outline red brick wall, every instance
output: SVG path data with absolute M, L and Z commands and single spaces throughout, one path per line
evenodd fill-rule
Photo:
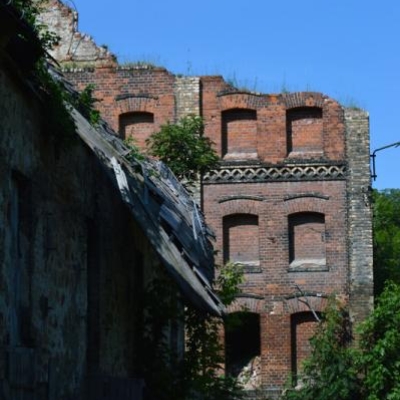
M 290 320 L 290 316 L 282 315 L 265 314 L 261 316 L 261 351 L 262 365 L 263 385 L 266 389 L 279 387 L 283 387 L 287 382 L 288 376 L 291 366 L 291 356 L 290 349 L 291 343 Z
M 255 285 L 253 291 L 264 296 L 285 295 L 293 292 L 295 283 L 318 292 L 334 292 L 341 293 L 346 292 L 347 270 L 346 223 L 346 183 L 342 181 L 302 181 L 297 182 L 282 182 L 203 185 L 204 211 L 208 222 L 217 235 L 216 248 L 222 250 L 223 242 L 223 217 L 231 214 L 250 213 L 258 216 L 259 228 L 259 255 L 262 274 L 250 275 L 251 285 Z M 290 255 L 288 221 L 289 215 L 300 212 L 313 212 L 325 214 L 325 227 L 326 237 L 325 241 L 326 261 L 329 271 L 316 273 L 304 272 L 289 273 Z M 221 251 L 217 256 L 217 263 L 223 262 Z M 262 200 L 248 199 L 249 196 L 259 196 Z M 303 197 L 295 198 L 290 197 L 301 192 Z M 326 198 L 316 197 L 317 193 L 324 193 Z M 231 197 L 234 189 L 235 198 Z
M 347 294 L 348 276 L 346 226 L 347 210 L 346 181 L 300 181 L 296 182 L 279 182 L 218 184 L 204 185 L 204 209 L 207 221 L 213 229 L 217 237 L 216 249 L 223 249 L 223 216 L 251 213 L 258 216 L 258 232 L 260 272 L 245 274 L 246 282 L 242 286 L 243 293 L 247 296 L 259 296 L 264 306 L 258 311 L 261 315 L 261 336 L 262 376 L 264 388 L 278 387 L 285 384 L 292 369 L 292 360 L 293 348 L 291 340 L 292 331 L 291 314 L 296 311 L 288 306 L 286 298 L 290 296 L 299 295 L 297 286 L 305 292 L 319 293 L 327 295 L 334 293 L 343 295 Z M 290 270 L 290 238 L 288 224 L 290 215 L 297 215 L 295 227 L 301 229 L 305 217 L 308 222 L 307 229 L 311 229 L 311 236 L 300 229 L 297 244 L 299 257 L 315 258 L 326 257 L 326 270 Z M 296 340 L 300 362 L 308 352 L 307 341 L 312 328 L 308 324 L 298 326 Z M 237 237 L 238 243 L 250 243 L 256 236 L 249 228 L 245 233 L 240 233 Z M 325 240 L 320 247 L 315 248 L 317 236 Z M 223 262 L 221 251 L 217 256 L 217 262 Z M 325 224 L 322 223 L 321 215 L 325 217 Z M 306 216 L 318 216 L 310 219 Z
M 202 109 L 206 124 L 205 133 L 214 141 L 216 150 L 224 157 L 224 139 L 227 128 L 226 116 L 229 110 L 242 109 L 255 111 L 257 119 L 250 125 L 243 127 L 246 131 L 257 132 L 256 154 L 261 161 L 272 163 L 284 162 L 288 155 L 288 147 L 290 152 L 294 152 L 297 158 L 315 158 L 327 160 L 343 160 L 345 148 L 344 143 L 344 135 L 343 110 L 337 102 L 319 93 L 298 93 L 279 95 L 263 95 L 240 92 L 231 88 L 219 77 L 202 77 Z M 248 141 L 237 138 L 233 150 L 241 159 L 241 153 L 252 152 L 254 143 L 251 134 Z M 288 131 L 293 138 L 288 141 Z M 231 132 L 236 132 L 233 124 Z M 230 116 L 229 124 L 233 122 Z M 303 156 L 297 152 L 304 152 Z
M 251 311 L 260 313 L 262 374 L 264 388 L 278 388 L 284 385 L 293 367 L 293 343 L 296 345 L 298 362 L 308 353 L 307 341 L 312 329 L 312 322 L 298 320 L 295 325 L 296 335 L 293 342 L 293 322 L 290 316 L 299 312 L 294 306 L 298 295 L 298 286 L 306 292 L 327 295 L 333 293 L 346 296 L 348 292 L 347 215 L 346 181 L 342 179 L 330 180 L 323 178 L 318 180 L 302 179 L 287 181 L 277 179 L 263 182 L 204 184 L 202 202 L 207 221 L 216 234 L 217 263 L 221 264 L 229 258 L 243 262 L 259 260 L 259 268 L 245 273 L 246 282 L 242 285 L 243 295 L 230 310 L 240 310 L 240 305 L 249 306 Z M 319 93 L 300 93 L 263 95 L 241 92 L 231 87 L 219 76 L 201 77 L 201 113 L 205 122 L 205 133 L 215 144 L 215 148 L 224 159 L 223 164 L 235 163 L 249 163 L 270 166 L 316 162 L 325 165 L 330 163 L 341 164 L 345 161 L 345 133 L 342 108 L 337 102 Z M 96 85 L 95 96 L 100 100 L 98 106 L 104 117 L 115 129 L 119 129 L 120 115 L 130 116 L 121 120 L 125 128 L 125 135 L 137 136 L 141 146 L 151 130 L 157 131 L 162 123 L 175 120 L 176 100 L 174 93 L 175 77 L 164 69 L 145 69 L 97 68 L 99 69 L 70 72 L 67 77 L 81 88 L 92 82 Z M 290 262 L 298 258 L 326 258 L 326 268 L 310 270 L 291 268 Z M 153 113 L 155 122 L 134 120 L 138 115 L 126 113 Z M 305 224 L 302 219 L 317 215 L 321 216 Z M 292 215 L 297 215 L 292 221 L 292 239 L 288 223 Z M 223 249 L 224 243 L 229 243 L 229 249 Z
M 291 327 L 292 331 L 291 333 L 292 337 L 291 344 L 292 342 L 292 371 L 294 375 L 301 372 L 303 362 L 310 356 L 312 348 L 311 349 L 310 339 L 315 333 L 317 322 L 311 312 L 303 312 L 292 315 Z
M 174 76 L 163 68 L 133 68 L 129 69 L 119 68 L 97 68 L 95 69 L 85 69 L 74 71 L 66 72 L 66 77 L 81 90 L 89 84 L 95 85 L 94 96 L 98 101 L 96 104 L 101 113 L 103 118 L 111 125 L 117 133 L 119 129 L 119 119 L 121 114 L 136 112 L 145 112 L 154 114 L 154 131 L 159 130 L 160 126 L 168 121 L 175 122 Z

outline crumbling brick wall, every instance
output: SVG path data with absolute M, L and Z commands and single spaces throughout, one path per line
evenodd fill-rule
M 288 311 L 286 297 L 300 294 L 298 288 L 312 296 L 327 296 L 334 293 L 344 298 L 355 299 L 350 305 L 357 304 L 359 293 L 352 292 L 349 279 L 349 246 L 355 246 L 354 227 L 350 231 L 349 218 L 366 224 L 364 230 L 371 230 L 369 214 L 356 213 L 351 217 L 348 206 L 352 199 L 349 164 L 347 137 L 351 133 L 342 108 L 336 101 L 317 93 L 305 93 L 278 95 L 263 95 L 226 90 L 228 86 L 220 77 L 201 77 L 201 114 L 205 122 L 205 134 L 213 140 L 216 149 L 222 157 L 221 169 L 204 176 L 202 188 L 202 205 L 207 221 L 216 233 L 217 263 L 221 264 L 231 258 L 244 264 L 246 281 L 243 287 L 244 294 L 261 297 L 261 370 L 263 388 L 273 394 L 283 387 L 289 374 L 297 369 L 309 350 L 306 342 L 313 329 L 301 329 L 291 322 L 296 314 Z M 120 70 L 101 71 L 97 69 L 93 72 L 70 72 L 69 77 L 78 83 L 83 76 L 86 84 L 89 74 L 101 77 L 93 81 L 97 86 L 97 96 L 104 99 L 98 104 L 114 127 L 124 110 L 118 104 L 130 101 L 129 112 L 153 111 L 154 115 L 154 132 L 162 122 L 176 119 L 179 98 L 174 91 L 174 77 L 165 71 L 135 70 L 123 72 L 132 76 L 132 89 L 127 90 Z M 355 279 L 371 279 L 372 259 L 367 257 L 363 271 Z M 359 191 L 368 189 L 369 172 L 365 164 L 354 168 L 365 177 Z M 373 286 L 367 288 L 361 284 L 356 286 L 365 290 L 362 304 L 370 306 Z M 129 91 L 147 94 L 143 101 L 123 98 Z M 301 127 L 296 137 L 293 133 L 294 121 Z M 364 129 L 360 135 L 368 136 L 368 129 Z M 109 80 L 112 73 L 115 79 L 112 85 Z M 247 241 L 250 245 L 240 251 Z M 365 146 L 362 154 L 369 154 Z M 235 240 L 240 242 L 235 251 Z M 102 79 L 106 79 L 108 83 L 103 86 Z M 363 247 L 364 254 L 371 251 Z M 148 84 L 145 78 L 154 79 Z M 364 243 L 364 239 L 359 237 L 359 243 Z M 159 80 L 161 74 L 167 79 Z M 308 106 L 312 111 L 306 112 Z
M 114 129 L 119 130 L 122 115 L 147 112 L 153 114 L 153 131 L 157 131 L 162 123 L 176 121 L 183 115 L 194 114 L 204 117 L 206 135 L 212 140 L 221 160 L 221 167 L 206 174 L 202 181 L 202 205 L 207 221 L 216 232 L 216 263 L 221 264 L 231 258 L 243 264 L 246 280 L 242 287 L 243 293 L 231 308 L 232 313 L 246 306 L 249 311 L 260 314 L 261 386 L 272 395 L 279 393 L 291 372 L 295 373 L 309 350 L 307 341 L 313 330 L 312 311 L 323 312 L 327 296 L 335 294 L 349 303 L 353 320 L 357 322 L 365 318 L 372 306 L 372 269 L 371 214 L 368 195 L 369 183 L 369 137 L 368 114 L 354 110 L 346 110 L 335 100 L 320 93 L 308 92 L 277 94 L 262 94 L 235 89 L 220 76 L 178 77 L 161 68 L 111 66 L 103 69 L 95 66 L 72 68 L 67 66 L 67 77 L 81 89 L 91 83 L 95 84 L 99 110 Z M 148 135 L 151 130 L 149 121 L 143 136 Z M 139 136 L 140 144 L 145 141 Z

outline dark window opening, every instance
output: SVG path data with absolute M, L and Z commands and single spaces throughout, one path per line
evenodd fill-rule
M 260 318 L 259 314 L 247 312 L 239 312 L 228 315 L 225 324 L 225 341 L 226 363 L 226 372 L 231 375 L 237 377 L 246 369 L 252 369 L 260 362 L 259 357 L 261 353 L 260 338 Z M 255 371 L 256 373 L 261 371 Z

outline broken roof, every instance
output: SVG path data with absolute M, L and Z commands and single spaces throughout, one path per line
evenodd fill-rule
M 70 111 L 76 125 L 76 132 L 93 152 L 105 168 L 106 173 L 117 188 L 135 220 L 138 222 L 156 251 L 170 275 L 175 279 L 186 298 L 199 308 L 215 315 L 222 316 L 224 312 L 224 306 L 214 293 L 211 286 L 214 265 L 213 248 L 210 241 L 214 236 L 205 223 L 204 218 L 198 206 L 186 190 L 179 182 L 168 167 L 160 161 L 148 159 L 143 160 L 127 158 L 131 151 L 103 120 L 94 127 L 72 106 Z M 49 64 L 49 70 L 54 78 L 61 82 L 71 94 L 76 94 L 71 85 L 57 69 Z

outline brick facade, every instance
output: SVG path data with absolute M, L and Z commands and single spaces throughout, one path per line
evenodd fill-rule
M 244 264 L 246 282 L 242 286 L 243 292 L 231 309 L 231 313 L 243 310 L 258 314 L 261 366 L 261 388 L 272 395 L 279 393 L 291 373 L 296 373 L 310 350 L 308 340 L 314 330 L 316 322 L 312 312 L 323 312 L 327 296 L 334 294 L 349 302 L 353 322 L 363 320 L 372 307 L 372 257 L 371 214 L 368 193 L 370 183 L 369 160 L 369 133 L 368 116 L 365 112 L 345 109 L 335 100 L 320 93 L 310 92 L 275 94 L 262 94 L 236 90 L 219 76 L 178 77 L 161 68 L 125 68 L 117 66 L 79 66 L 72 68 L 66 64 L 68 79 L 81 89 L 90 83 L 96 86 L 95 96 L 99 99 L 98 107 L 105 118 L 117 131 L 121 131 L 120 120 L 127 114 L 131 120 L 152 114 L 152 122 L 143 122 L 136 139 L 142 144 L 143 138 L 167 121 L 175 121 L 187 114 L 201 115 L 205 122 L 205 134 L 212 140 L 221 159 L 220 168 L 205 175 L 202 180 L 201 203 L 208 223 L 216 233 L 216 261 L 219 265 L 229 259 Z

